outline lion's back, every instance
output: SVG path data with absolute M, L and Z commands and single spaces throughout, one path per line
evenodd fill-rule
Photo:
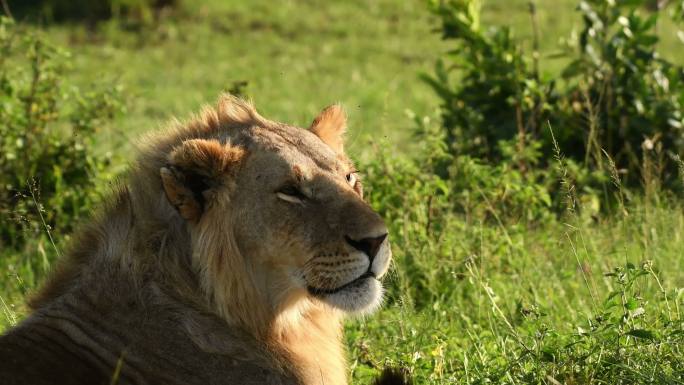
M 287 385 L 296 383 L 294 377 L 271 365 L 268 357 L 258 352 L 263 350 L 256 342 L 226 332 L 218 336 L 224 343 L 221 350 L 202 349 L 190 337 L 176 318 L 177 314 L 154 307 L 148 308 L 136 306 L 104 312 L 89 306 L 86 311 L 75 302 L 70 306 L 56 304 L 40 310 L 0 337 L 0 384 L 5 385 L 93 385 L 106 384 L 129 385 L 174 385 L 269 384 Z M 201 330 L 217 330 L 217 326 L 200 318 Z
M 66 385 L 89 384 L 97 385 L 102 384 L 109 384 L 109 380 L 81 351 L 66 338 L 53 330 L 46 330 L 21 326 L 0 337 L 0 371 L 3 385 L 37 385 L 60 384 Z

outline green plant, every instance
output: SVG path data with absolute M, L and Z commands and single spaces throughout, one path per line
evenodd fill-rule
M 367 381 L 386 365 L 404 367 L 421 384 L 630 384 L 635 383 L 678 384 L 684 377 L 679 361 L 684 358 L 681 309 L 684 291 L 681 287 L 681 252 L 684 227 L 681 204 L 662 195 L 658 204 L 636 197 L 622 204 L 622 214 L 613 216 L 590 209 L 594 202 L 583 200 L 576 188 L 576 162 L 563 156 L 555 145 L 550 170 L 537 170 L 533 158 L 526 160 L 528 167 L 523 175 L 507 154 L 498 166 L 449 152 L 440 126 L 431 119 L 414 117 L 422 141 L 412 157 L 390 152 L 381 142 L 374 150 L 378 159 L 360 165 L 370 182 L 366 195 L 389 224 L 396 265 L 388 277 L 388 308 L 378 317 L 353 323 L 347 328 L 354 378 L 359 382 Z M 568 209 L 560 221 L 556 215 L 545 214 L 544 181 L 527 179 L 532 174 L 561 180 L 562 207 Z M 615 176 L 616 189 L 623 189 L 619 176 Z M 507 194 L 501 185 L 514 184 Z M 433 172 L 445 169 L 446 178 Z
M 526 182 L 533 191 L 543 183 L 516 179 L 521 176 L 514 166 L 468 165 L 472 158 L 450 154 L 442 137 L 443 131 L 429 119 L 415 119 L 425 137 L 412 157 L 390 152 L 381 142 L 374 150 L 377 159 L 360 165 L 369 180 L 366 196 L 388 222 L 396 265 L 388 277 L 388 305 L 380 315 L 347 326 L 354 378 L 359 382 L 367 381 L 386 365 L 405 367 L 420 384 L 630 384 L 634 383 L 677 384 L 684 379 L 679 363 L 684 357 L 681 309 L 684 291 L 681 287 L 681 254 L 684 226 L 681 204 L 663 196 L 657 205 L 637 196 L 624 203 L 622 215 L 608 216 L 597 211 L 592 219 L 583 215 L 593 203 L 579 199 L 575 185 L 575 163 L 559 152 L 551 160 L 554 169 L 543 174 L 561 179 L 566 213 L 559 221 L 555 215 L 543 215 L 546 206 L 535 206 L 535 193 L 523 192 Z M 446 166 L 464 170 L 457 183 L 453 174 L 443 178 L 432 171 Z M 509 215 L 509 211 L 529 207 L 536 220 L 529 222 L 524 214 Z M 517 183 L 508 195 L 499 193 L 499 183 Z
M 442 38 L 455 41 L 455 48 L 449 52 L 446 60 L 437 61 L 434 76 L 422 76 L 442 99 L 444 129 L 447 133 L 446 140 L 453 152 L 466 154 L 496 162 L 504 156 L 498 143 L 502 140 L 518 140 L 522 147 L 529 134 L 536 136 L 543 127 L 539 124 L 547 120 L 556 97 L 554 81 L 547 82 L 540 81 L 540 75 L 528 56 L 523 54 L 521 45 L 508 27 L 498 27 L 485 30 L 480 21 L 480 10 L 482 1 L 478 0 L 433 1 L 433 10 L 440 17 L 442 24 Z
M 684 152 L 684 117 L 681 112 L 684 101 L 684 66 L 663 59 L 657 52 L 658 37 L 655 28 L 661 13 L 644 14 L 646 0 L 622 1 L 589 0 L 580 2 L 579 7 L 584 24 L 578 38 L 571 40 L 565 55 L 570 61 L 562 72 L 562 84 L 550 74 L 540 73 L 535 7 L 531 2 L 532 50 L 528 50 L 509 28 L 497 26 L 486 30 L 480 23 L 480 0 L 432 1 L 433 10 L 441 18 L 443 37 L 454 42 L 455 47 L 444 60 L 437 61 L 435 75 L 424 77 L 441 98 L 446 143 L 452 153 L 468 155 L 492 164 L 508 161 L 523 173 L 531 166 L 549 169 L 553 151 L 553 142 L 547 123 L 554 127 L 555 140 L 566 155 L 577 167 L 577 179 L 584 182 L 579 188 L 597 196 L 604 188 L 608 175 L 604 153 L 610 157 L 628 186 L 644 185 L 647 189 L 650 181 L 657 180 L 675 191 L 682 189 L 677 177 L 677 167 L 670 155 Z M 530 157 L 536 151 L 541 153 Z
M 676 179 L 677 167 L 664 155 L 668 153 L 681 154 L 684 150 L 684 118 L 682 111 L 684 100 L 684 67 L 680 64 L 667 61 L 658 54 L 657 45 L 659 38 L 655 29 L 660 15 L 657 11 L 643 16 L 644 1 L 624 1 L 610 2 L 594 0 L 580 1 L 579 9 L 582 15 L 584 26 L 576 43 L 578 53 L 563 71 L 563 76 L 569 84 L 564 96 L 565 106 L 576 106 L 570 114 L 566 113 L 565 124 L 569 127 L 585 128 L 583 133 L 563 131 L 566 136 L 584 144 L 581 151 L 576 148 L 568 147 L 569 154 L 577 159 L 593 157 L 595 162 L 601 163 L 600 149 L 604 149 L 614 160 L 618 167 L 626 171 L 624 178 L 630 184 L 637 182 L 649 172 L 643 164 L 645 159 L 654 158 L 659 163 L 657 172 L 664 174 L 653 176 L 669 184 Z
M 120 88 L 112 85 L 102 85 L 90 90 L 81 90 L 63 79 L 69 54 L 57 47 L 51 45 L 35 33 L 28 33 L 10 19 L 0 18 L 0 138 L 0 216 L 3 222 L 0 226 L 0 248 L 20 250 L 28 243 L 45 232 L 56 231 L 68 233 L 79 218 L 89 212 L 98 186 L 110 159 L 110 154 L 98 154 L 93 142 L 99 131 L 123 108 L 119 96 Z

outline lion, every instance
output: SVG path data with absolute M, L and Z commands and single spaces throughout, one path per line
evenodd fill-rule
M 349 314 L 369 314 L 380 306 L 384 292 L 380 281 L 392 261 L 388 231 L 381 217 L 363 200 L 363 188 L 358 173 L 344 151 L 345 113 L 338 104 L 322 110 L 307 130 L 261 117 L 249 102 L 224 94 L 213 108 L 207 107 L 187 123 L 175 122 L 165 131 L 142 139 L 137 158 L 98 216 L 77 233 L 67 256 L 61 259 L 46 283 L 29 302 L 33 313 L 0 338 L 0 374 L 3 384 L 203 384 L 347 384 L 349 370 L 342 342 L 342 320 Z

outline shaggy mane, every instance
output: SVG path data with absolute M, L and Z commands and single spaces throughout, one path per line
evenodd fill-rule
M 98 265 L 114 265 L 125 268 L 131 279 L 141 284 L 151 276 L 166 282 L 170 287 L 187 289 L 198 284 L 188 277 L 193 263 L 187 258 L 191 253 L 189 239 L 186 226 L 162 197 L 162 188 L 158 170 L 168 162 L 167 158 L 176 146 L 191 138 L 212 138 L 221 130 L 238 129 L 255 125 L 272 126 L 271 122 L 259 115 L 251 103 L 227 94 L 220 96 L 215 107 L 205 106 L 200 113 L 186 122 L 173 120 L 167 128 L 145 136 L 137 147 L 138 155 L 127 175 L 114 186 L 111 193 L 103 200 L 102 209 L 80 226 L 65 254 L 57 263 L 40 289 L 29 298 L 28 305 L 34 310 L 61 296 L 92 267 Z M 142 240 L 149 246 L 141 250 L 137 244 Z

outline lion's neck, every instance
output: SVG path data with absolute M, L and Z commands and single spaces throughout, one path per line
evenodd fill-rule
M 347 364 L 345 352 L 342 343 L 342 320 L 340 315 L 333 310 L 314 307 L 299 314 L 296 320 L 288 317 L 279 317 L 273 326 L 270 341 L 274 348 L 283 352 L 299 373 L 304 385 L 347 385 Z

